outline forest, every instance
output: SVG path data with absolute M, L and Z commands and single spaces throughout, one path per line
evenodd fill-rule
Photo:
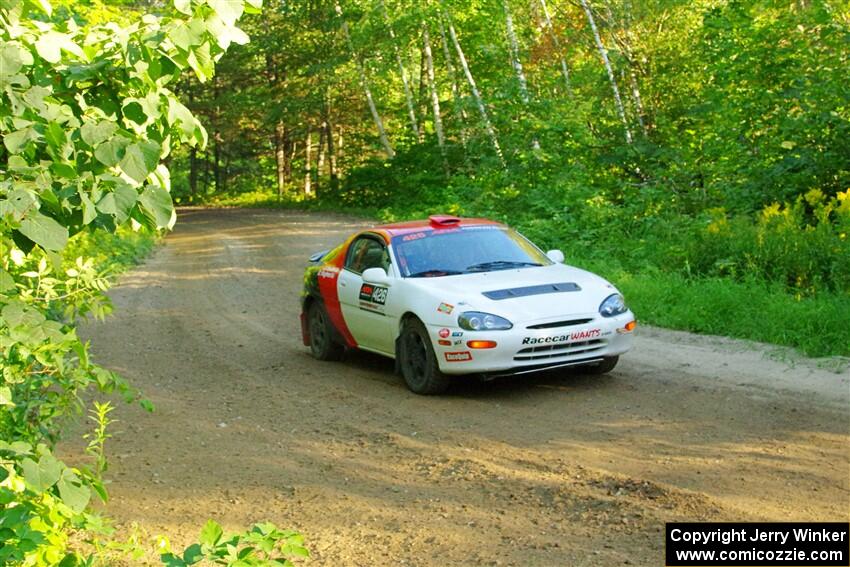
M 110 436 L 112 401 L 87 404 L 94 390 L 152 410 L 154 406 L 118 374 L 97 364 L 76 329 L 81 320 L 109 315 L 108 289 L 116 274 L 140 261 L 179 219 L 174 205 L 319 209 L 357 215 L 364 222 L 415 218 L 437 213 L 491 217 L 515 226 L 542 247 L 563 249 L 568 263 L 593 270 L 618 283 L 642 323 L 778 344 L 777 356 L 828 356 L 841 369 L 850 353 L 850 94 L 850 4 L 844 0 L 420 0 L 312 0 L 303 2 L 247 0 L 0 0 L 0 503 L 0 563 L 28 565 L 103 565 L 140 553 L 138 541 L 120 541 L 91 502 L 108 500 L 106 444 Z M 308 555 L 300 535 L 265 522 L 233 535 L 211 520 L 189 548 L 172 551 L 166 538 L 155 543 L 163 564 L 285 565 Z M 67 464 L 53 454 L 70 418 L 83 414 L 89 426 L 80 461 Z
M 568 261 L 594 268 L 621 282 L 645 322 L 790 345 L 813 355 L 850 353 L 845 328 L 850 287 L 850 110 L 847 86 L 850 7 L 843 1 L 505 0 L 421 2 L 370 0 L 358 2 L 277 2 L 243 22 L 253 41 L 233 48 L 210 81 L 185 80 L 180 94 L 210 129 L 207 150 L 190 149 L 173 155 L 174 195 L 176 202 L 329 208 L 392 221 L 442 212 L 491 217 L 511 223 L 542 246 L 566 249 Z

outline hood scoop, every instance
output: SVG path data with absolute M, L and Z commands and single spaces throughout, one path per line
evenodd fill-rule
M 577 284 L 573 282 L 563 282 L 561 283 L 555 283 L 504 289 L 484 292 L 481 294 L 492 300 L 501 300 L 538 295 L 554 293 L 581 291 L 581 287 Z

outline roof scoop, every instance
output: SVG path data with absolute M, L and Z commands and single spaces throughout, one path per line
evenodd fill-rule
M 429 218 L 430 225 L 436 228 L 440 228 L 453 227 L 458 225 L 461 223 L 461 219 L 459 217 L 448 215 L 430 215 Z

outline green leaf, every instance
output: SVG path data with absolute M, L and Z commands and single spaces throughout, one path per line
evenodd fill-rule
M 24 65 L 32 65 L 33 61 L 32 57 L 28 51 L 15 42 L 5 42 L 0 47 L 0 77 L 11 77 L 17 74 Z
M 204 557 L 200 544 L 193 544 L 186 549 L 183 554 L 183 560 L 186 564 L 191 565 L 200 562 Z
M 125 149 L 131 142 L 127 137 L 120 135 L 115 135 L 109 141 L 99 145 L 95 151 L 95 156 L 98 161 L 110 167 L 117 165 L 125 155 Z
M 94 122 L 88 121 L 84 123 L 80 131 L 82 139 L 91 147 L 95 147 L 112 137 L 118 128 L 115 123 L 107 120 L 103 120 L 98 122 Z
M 15 284 L 14 279 L 8 272 L 0 268 L 0 292 L 4 292 L 9 291 L 15 288 Z
M 244 9 L 244 0 L 208 0 L 207 2 L 224 22 L 231 26 L 235 25 L 236 21 L 242 16 Z
M 134 143 L 127 147 L 123 158 L 119 164 L 120 168 L 131 178 L 141 184 L 156 167 L 159 161 L 161 148 L 160 144 L 150 141 L 139 142 Z
M 174 6 L 176 10 L 182 13 L 190 16 L 192 15 L 191 0 L 174 0 Z
M 120 184 L 115 187 L 113 192 L 105 194 L 97 203 L 97 209 L 101 212 L 114 216 L 117 224 L 122 224 L 129 218 L 132 208 L 136 203 L 139 196 L 135 189 L 125 184 Z
M 210 44 L 206 42 L 190 51 L 187 61 L 189 65 L 196 74 L 200 82 L 205 82 L 214 76 L 214 66 L 210 51 Z
M 28 127 L 4 135 L 3 138 L 4 145 L 11 154 L 15 154 L 20 153 L 27 143 L 31 140 L 37 139 L 38 135 L 32 128 Z
M 10 388 L 6 386 L 0 386 L 0 406 L 14 407 L 15 405 L 12 398 L 12 393 Z
M 22 460 L 21 465 L 24 479 L 29 486 L 34 490 L 38 492 L 44 492 L 54 485 L 59 480 L 63 466 L 54 456 L 47 454 L 41 457 L 37 463 L 33 460 L 29 458 Z
M 171 196 L 166 190 L 158 186 L 148 186 L 142 193 L 139 199 L 140 203 L 147 213 L 151 215 L 156 224 L 157 228 L 170 228 L 172 224 L 172 219 L 174 211 Z
M 90 500 L 91 496 L 91 491 L 88 487 L 83 485 L 79 477 L 70 470 L 66 468 L 62 472 L 61 476 L 57 484 L 60 496 L 63 502 L 76 513 L 80 513 L 84 511 Z
M 209 519 L 203 528 L 200 535 L 200 543 L 212 547 L 217 545 L 223 533 L 221 526 L 216 521 Z
M 61 59 L 61 50 L 65 50 L 73 53 L 83 58 L 83 51 L 73 41 L 71 35 L 51 30 L 46 32 L 37 39 L 35 43 L 37 53 L 44 59 L 50 63 L 57 64 Z
M 97 217 L 97 210 L 95 205 L 87 193 L 80 191 L 80 196 L 83 212 L 83 224 L 88 225 Z
M 67 242 L 69 234 L 67 228 L 63 226 L 53 219 L 38 212 L 31 212 L 20 224 L 19 232 L 41 247 L 47 250 L 60 250 L 64 248 Z

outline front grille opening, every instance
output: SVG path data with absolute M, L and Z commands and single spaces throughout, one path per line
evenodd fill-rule
M 576 319 L 531 325 L 526 327 L 528 329 L 545 329 L 563 327 L 579 325 L 587 323 L 593 320 L 592 318 L 584 318 L 580 319 Z
M 572 357 L 577 355 L 581 355 L 593 352 L 602 348 L 606 345 L 605 339 L 596 339 L 594 340 L 554 345 L 537 346 L 521 349 L 514 357 L 514 361 L 521 361 L 540 360 L 568 356 Z

